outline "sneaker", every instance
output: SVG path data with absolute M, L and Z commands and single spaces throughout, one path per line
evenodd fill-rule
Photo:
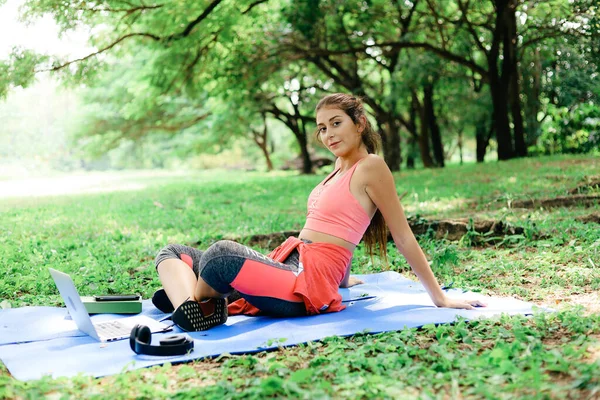
M 180 305 L 172 314 L 172 321 L 184 331 L 203 331 L 226 322 L 228 316 L 227 307 L 227 301 L 224 299 L 210 299 L 199 303 L 193 300 L 189 300 Z
M 159 289 L 154 293 L 152 298 L 152 302 L 155 306 L 158 309 L 164 313 L 171 313 L 175 310 L 171 302 L 167 296 L 164 289 Z

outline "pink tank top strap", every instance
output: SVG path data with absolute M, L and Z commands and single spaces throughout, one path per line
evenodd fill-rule
M 344 175 L 340 180 L 344 180 L 345 179 L 349 182 L 355 171 L 355 170 L 360 162 L 361 162 L 367 157 L 364 157 L 356 162 Z

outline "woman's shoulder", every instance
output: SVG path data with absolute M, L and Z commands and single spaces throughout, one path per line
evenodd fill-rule
M 376 154 L 370 154 L 365 157 L 361 159 L 359 167 L 362 170 L 366 172 L 380 172 L 388 169 L 386 162 L 383 158 Z
M 388 167 L 383 158 L 375 154 L 370 154 L 365 157 L 361 159 L 355 171 L 358 181 L 363 185 L 367 186 L 371 184 L 379 178 L 386 175 L 390 173 Z

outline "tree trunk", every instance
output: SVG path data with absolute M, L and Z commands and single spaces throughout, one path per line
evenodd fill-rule
M 526 125 L 526 135 L 526 145 L 531 146 L 535 145 L 540 134 L 540 123 L 538 120 L 538 114 L 540 110 L 541 78 L 542 72 L 542 68 L 539 48 L 535 48 L 532 62 L 534 66 L 525 70 L 528 75 L 531 79 L 526 79 L 522 82 L 531 82 L 525 85 L 526 91 L 526 101 L 524 110 Z
M 512 137 L 510 128 L 508 112 L 508 84 L 502 78 L 508 76 L 507 64 L 503 62 L 501 75 L 498 66 L 500 51 L 500 45 L 503 41 L 506 35 L 505 15 L 507 7 L 507 0 L 495 0 L 496 8 L 496 23 L 493 35 L 491 47 L 487 60 L 488 62 L 489 80 L 493 109 L 492 120 L 496 136 L 498 147 L 498 160 L 506 160 L 513 157 Z
M 460 165 L 463 165 L 463 132 L 462 128 L 460 128 L 458 134 L 457 145 L 459 149 Z
M 483 162 L 487 151 L 487 148 L 489 144 L 489 140 L 491 136 L 488 132 L 486 125 L 486 119 L 481 118 L 476 125 L 476 159 L 478 163 Z
M 433 84 L 427 84 L 424 88 L 424 109 L 427 123 L 431 137 L 435 162 L 438 167 L 445 167 L 443 143 L 442 145 L 440 130 L 435 113 L 433 99 L 433 91 L 434 89 Z
M 415 138 L 411 136 L 409 139 L 408 144 L 408 152 L 406 158 L 406 168 L 409 169 L 414 169 L 415 167 L 415 158 L 414 153 L 415 155 L 416 142 Z
M 498 77 L 490 76 L 490 87 L 492 95 L 493 113 L 492 121 L 494 126 L 498 148 L 498 160 L 504 160 L 511 159 L 513 156 L 513 151 L 511 134 L 508 115 L 508 98 L 505 87 Z
M 267 166 L 267 172 L 269 172 L 273 171 L 274 167 L 268 151 L 266 147 L 263 149 L 265 159 Z
M 303 161 L 302 174 L 312 174 L 313 172 L 312 168 L 313 166 L 308 149 L 306 130 L 304 124 L 302 124 L 302 117 L 297 107 L 294 107 L 296 113 L 292 114 L 286 113 L 279 109 L 274 104 L 267 112 L 271 113 L 276 119 L 284 123 L 293 133 L 299 145 L 302 159 Z
M 302 171 L 303 174 L 313 174 L 312 161 L 308 150 L 307 143 L 307 138 L 305 133 L 301 133 L 298 129 L 294 134 L 300 146 L 301 154 L 303 162 L 303 166 Z
M 274 169 L 270 157 L 266 135 L 260 134 L 259 132 L 253 131 L 253 138 L 255 143 L 257 144 L 264 156 L 268 173 Z
M 267 144 L 263 145 L 259 144 L 259 146 L 264 156 L 267 167 L 267 171 L 270 172 L 274 169 L 272 161 L 270 158 L 270 155 L 268 150 L 268 146 Z
M 418 134 L 416 126 L 417 111 L 412 104 L 409 111 L 409 119 L 407 128 L 409 132 L 409 138 L 407 142 L 407 148 L 406 165 L 407 169 L 415 169 L 415 158 L 417 151 Z
M 419 117 L 420 121 L 419 128 L 418 141 L 417 141 L 419 148 L 421 159 L 425 168 L 430 168 L 434 166 L 433 160 L 432 160 L 430 147 L 429 142 L 429 131 L 427 121 L 426 109 L 422 106 L 418 98 L 416 91 L 413 90 L 412 95 L 412 106 L 416 113 Z
M 400 171 L 400 168 L 402 159 L 400 150 L 401 148 L 399 128 L 394 119 L 387 116 L 386 121 L 384 124 L 384 134 L 386 138 L 385 143 L 385 147 L 383 145 L 384 159 L 391 171 Z
M 263 130 L 262 132 L 252 129 L 251 131 L 254 142 L 258 145 L 262 152 L 266 162 L 267 167 L 267 171 L 270 172 L 273 170 L 273 165 L 270 156 L 268 146 L 269 148 L 268 132 L 266 114 L 262 112 L 263 124 Z
M 297 128 L 298 135 L 297 136 L 299 142 L 301 146 L 302 157 L 303 161 L 303 167 L 302 174 L 313 174 L 313 164 L 308 151 L 308 143 L 305 123 L 302 118 L 300 110 L 298 104 L 292 102 L 293 107 L 294 111 L 294 118 L 293 120 L 294 124 Z
M 503 49 L 504 57 L 503 63 L 508 64 L 508 73 L 511 113 L 512 117 L 515 151 L 515 155 L 519 157 L 523 157 L 527 155 L 527 148 L 525 143 L 522 110 L 520 96 L 520 76 L 518 67 L 517 44 L 516 12 L 517 0 L 510 0 L 506 12 L 506 24 L 507 26 Z

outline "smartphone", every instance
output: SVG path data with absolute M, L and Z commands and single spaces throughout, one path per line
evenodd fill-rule
M 140 295 L 136 294 L 131 294 L 133 295 L 95 295 L 94 297 L 95 301 L 99 302 L 106 301 L 135 301 L 140 300 Z

